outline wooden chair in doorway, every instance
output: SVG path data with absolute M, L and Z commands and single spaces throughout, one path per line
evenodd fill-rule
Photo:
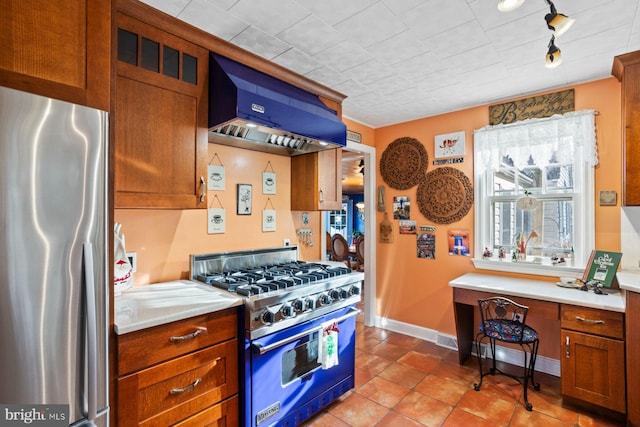
M 355 269 L 359 271 L 364 271 L 365 262 L 364 257 L 365 243 L 364 236 L 360 236 L 356 242 L 355 247 L 356 260 Z
M 341 234 L 337 233 L 331 237 L 330 247 L 332 258 L 335 261 L 344 262 L 349 268 L 353 268 L 353 265 L 351 261 L 351 254 L 349 250 L 349 246 L 345 238 Z

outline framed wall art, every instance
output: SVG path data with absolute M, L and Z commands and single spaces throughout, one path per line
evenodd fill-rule
M 237 184 L 237 215 L 251 215 L 252 211 L 252 184 Z
M 434 138 L 434 158 L 457 157 L 464 156 L 465 152 L 465 131 L 460 131 L 458 132 L 440 135 L 436 135 Z

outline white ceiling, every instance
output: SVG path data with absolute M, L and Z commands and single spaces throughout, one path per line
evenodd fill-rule
M 557 11 L 577 20 L 569 31 L 555 40 L 565 61 L 556 69 L 545 69 L 544 60 L 551 34 L 543 20 L 550 8 L 545 0 L 528 0 L 517 10 L 506 13 L 498 11 L 496 0 L 154 0 L 143 0 L 145 3 L 344 94 L 343 113 L 346 117 L 375 128 L 503 100 L 554 88 L 610 77 L 613 56 L 640 49 L 640 8 L 637 0 L 554 0 Z

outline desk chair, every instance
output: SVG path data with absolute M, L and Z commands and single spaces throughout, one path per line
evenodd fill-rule
M 528 401 L 527 393 L 529 382 L 535 390 L 540 390 L 540 385 L 534 382 L 534 371 L 539 343 L 538 332 L 525 324 L 528 308 L 502 296 L 478 300 L 481 318 L 480 331 L 476 336 L 476 353 L 478 358 L 480 375 L 480 382 L 474 384 L 474 389 L 479 392 L 484 376 L 499 374 L 513 378 L 523 385 L 525 407 L 528 411 L 532 411 L 532 406 Z M 496 341 L 521 345 L 524 355 L 524 375 L 520 377 L 503 372 L 496 368 Z M 488 338 L 492 359 L 492 368 L 487 372 L 483 371 L 481 343 Z

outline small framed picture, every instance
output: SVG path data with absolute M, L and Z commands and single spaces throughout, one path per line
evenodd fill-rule
M 237 184 L 237 215 L 251 215 L 252 211 L 252 184 Z
M 268 172 L 264 171 L 263 174 L 263 183 L 262 190 L 263 194 L 276 194 L 276 174 L 273 172 Z
M 465 131 L 461 131 L 448 134 L 436 135 L 434 139 L 434 158 L 455 157 L 464 156 L 465 152 Z

